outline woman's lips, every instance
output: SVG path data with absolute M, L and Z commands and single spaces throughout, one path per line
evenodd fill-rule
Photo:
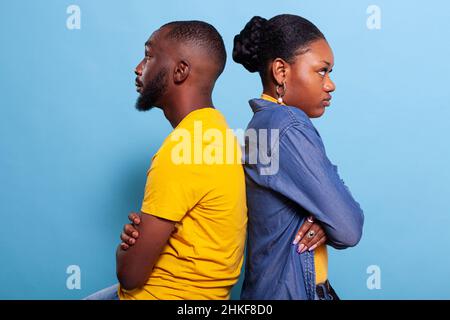
M 330 102 L 332 98 L 332 96 L 328 94 L 327 96 L 328 97 L 322 100 L 322 104 L 325 108 L 326 107 L 330 106 L 331 102 Z

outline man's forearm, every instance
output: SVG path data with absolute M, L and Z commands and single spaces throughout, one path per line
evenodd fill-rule
M 117 248 L 116 253 L 116 273 L 118 280 L 122 287 L 126 287 L 126 289 L 130 289 L 129 288 L 128 284 L 125 278 L 125 269 L 126 251 L 122 250 L 120 244 Z
M 132 257 L 132 250 L 123 250 L 119 244 L 116 251 L 116 274 L 119 282 L 124 289 L 128 290 L 132 290 L 140 287 L 145 284 L 145 280 L 142 280 L 143 277 L 139 277 L 139 272 L 133 272 Z
M 141 223 L 136 228 L 139 234 L 139 239 L 129 248 L 125 250 L 119 245 L 116 252 L 116 269 L 117 277 L 122 286 L 127 290 L 135 289 L 144 286 L 150 276 L 154 266 L 168 241 L 174 229 L 175 222 L 156 217 L 149 214 L 143 214 L 141 217 Z

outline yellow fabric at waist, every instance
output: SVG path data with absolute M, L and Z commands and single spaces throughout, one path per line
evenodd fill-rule
M 328 276 L 328 259 L 327 246 L 324 244 L 315 249 L 314 255 L 314 259 L 316 276 L 316 283 L 323 283 L 327 280 Z

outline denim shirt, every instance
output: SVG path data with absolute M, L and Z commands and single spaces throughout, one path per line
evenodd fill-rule
M 288 299 L 313 300 L 315 296 L 315 278 L 314 251 L 299 254 L 292 243 L 296 234 L 306 217 L 313 215 L 321 224 L 327 234 L 328 244 L 337 249 L 342 249 L 356 245 L 361 238 L 364 216 L 359 204 L 354 200 L 349 190 L 339 176 L 337 169 L 328 159 L 321 137 L 306 114 L 298 108 L 282 105 L 261 99 L 254 99 L 249 102 L 254 114 L 247 128 L 255 130 L 268 129 L 267 133 L 258 135 L 258 144 L 250 143 L 247 136 L 243 162 L 245 171 L 248 213 L 248 227 L 247 252 L 244 281 L 240 299 Z M 278 166 L 269 170 L 267 161 L 248 161 L 255 154 L 267 159 L 271 157 L 273 162 L 278 161 Z M 262 150 L 261 141 L 267 144 L 266 150 Z

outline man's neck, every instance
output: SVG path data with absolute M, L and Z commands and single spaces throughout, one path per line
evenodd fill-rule
M 199 97 L 183 98 L 185 99 L 179 97 L 173 101 L 166 104 L 163 108 L 164 114 L 166 118 L 171 124 L 174 129 L 189 113 L 195 110 L 206 108 L 214 108 L 212 101 L 211 96 L 205 97 L 197 96 Z

